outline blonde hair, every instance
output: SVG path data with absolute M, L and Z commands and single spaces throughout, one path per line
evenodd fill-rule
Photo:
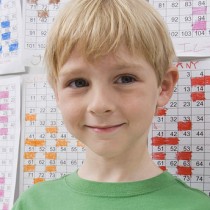
M 157 77 L 158 84 L 160 84 L 164 74 L 171 65 L 175 57 L 174 48 L 167 29 L 162 18 L 156 10 L 145 0 L 70 0 L 59 13 L 48 34 L 45 54 L 44 58 L 48 72 L 48 80 L 53 88 L 56 83 L 60 68 L 66 63 L 74 48 L 79 46 L 79 53 L 90 61 L 92 61 L 110 53 L 115 53 L 122 43 L 132 55 L 143 56 L 154 69 Z

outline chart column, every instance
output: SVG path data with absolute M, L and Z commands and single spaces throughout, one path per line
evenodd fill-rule
M 206 96 L 205 89 L 205 70 L 200 68 L 198 63 L 196 63 L 194 67 L 193 69 L 192 67 L 191 87 L 192 89 L 191 93 L 192 107 L 192 149 L 193 151 L 192 160 L 193 176 L 191 182 L 191 186 L 198 189 L 203 190 L 204 188 L 204 179 L 205 173 L 204 175 L 205 155 L 205 121 L 205 100 Z
M 205 142 L 205 147 L 204 151 L 205 157 L 205 165 L 204 170 L 205 174 L 204 179 L 204 192 L 208 195 L 210 196 L 210 72 L 209 65 L 205 71 L 205 108 L 205 134 L 204 138 Z

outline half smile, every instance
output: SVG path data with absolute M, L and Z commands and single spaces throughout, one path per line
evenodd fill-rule
M 122 124 L 112 125 L 108 125 L 100 126 L 98 125 L 94 126 L 96 125 L 92 126 L 86 125 L 87 128 L 89 128 L 95 132 L 100 133 L 109 133 L 115 131 L 124 125 L 126 123 L 120 123 Z

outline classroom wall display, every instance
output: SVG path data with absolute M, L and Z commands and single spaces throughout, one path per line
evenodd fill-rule
M 177 86 L 175 87 L 173 96 L 170 101 L 165 107 L 158 110 L 157 115 L 154 119 L 150 135 L 150 141 L 149 146 L 152 157 L 155 163 L 164 170 L 166 169 L 187 183 L 192 187 L 194 187 L 204 191 L 210 196 L 210 67 L 210 60 L 193 60 L 186 62 L 179 62 L 176 64 L 179 70 L 179 75 L 180 77 Z
M 20 192 L 38 182 L 58 178 L 66 174 L 74 171 L 82 164 L 85 157 L 84 146 L 76 139 L 72 135 L 68 133 L 64 126 L 62 118 L 56 106 L 54 93 L 47 82 L 45 75 L 38 75 L 27 76 L 24 78 L 23 87 L 23 99 L 22 103 L 23 107 L 22 112 L 22 120 L 23 124 L 22 129 L 22 152 L 21 157 L 22 167 L 21 186 Z
M 20 130 L 20 77 L 16 77 L 8 79 L 1 79 L 0 82 L 0 210 L 10 210 L 13 204 L 15 188 L 17 167 L 18 159 L 19 148 Z
M 170 32 L 170 34 L 176 47 L 176 52 L 178 56 L 210 56 L 210 41 L 209 43 L 210 35 L 210 0 L 150 0 L 149 2 L 154 5 L 154 6 L 160 13 L 166 22 Z
M 85 147 L 73 136 L 66 131 L 61 115 L 55 104 L 55 98 L 52 90 L 47 82 L 45 73 L 38 74 L 43 67 L 43 55 L 47 33 L 58 12 L 68 0 L 0 0 L 0 74 L 12 74 L 7 81 L 2 75 L 0 81 L 0 210 L 6 210 L 10 208 L 14 200 L 15 180 L 17 175 L 21 193 L 36 183 L 58 178 L 74 171 L 81 166 L 85 158 Z M 151 127 L 148 144 L 148 148 L 155 163 L 161 168 L 170 172 L 191 186 L 200 189 L 210 196 L 210 66 L 210 1 L 206 0 L 149 0 L 160 13 L 166 22 L 178 56 L 182 59 L 176 63 L 180 73 L 180 78 L 170 102 L 164 107 L 158 110 Z M 18 124 L 21 119 L 21 140 L 19 149 L 19 133 L 14 137 L 14 133 L 20 131 Z M 16 174 L 18 151 L 20 159 L 20 174 Z M 21 72 L 18 79 L 13 77 L 15 72 Z M 40 71 L 32 71 L 33 67 L 37 67 Z M 24 73 L 26 65 L 29 71 Z M 21 89 L 21 101 L 18 93 Z M 21 109 L 17 104 L 21 102 Z
M 24 49 L 23 54 L 24 64 L 27 66 L 42 66 L 43 62 L 43 56 L 44 52 L 47 33 L 57 14 L 60 8 L 62 8 L 68 0 L 30 0 L 26 1 L 23 1 L 23 24 L 24 22 L 23 29 L 24 33 L 23 34 L 25 42 L 24 43 Z
M 24 72 L 25 70 L 24 66 L 22 63 L 22 25 L 21 10 L 21 6 L 20 1 L 12 0 L 1 0 L 0 3 L 0 58 L 0 75 L 3 74 L 13 73 L 20 72 Z M 16 66 L 16 68 L 13 67 Z
M 169 171 L 180 178 L 191 186 L 200 189 L 210 195 L 210 122 L 210 59 L 208 60 L 193 60 L 186 62 L 180 62 L 176 63 L 180 73 L 180 78 L 178 83 L 174 90 L 174 94 L 168 105 L 158 111 L 157 115 L 154 119 L 152 127 L 150 132 L 148 146 L 155 163 L 161 168 Z M 85 150 L 82 144 L 67 132 L 63 124 L 62 117 L 56 107 L 54 94 L 43 75 L 27 76 L 23 85 L 24 91 L 22 116 L 23 128 L 22 143 L 23 147 L 22 152 L 23 174 L 21 180 L 21 191 L 26 189 L 36 183 L 42 181 L 58 178 L 77 169 L 82 163 L 85 157 Z

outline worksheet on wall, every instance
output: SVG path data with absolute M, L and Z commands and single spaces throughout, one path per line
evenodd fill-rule
M 166 22 L 178 56 L 210 56 L 210 0 L 150 0 L 150 2 L 160 13 Z
M 16 0 L 0 0 L 0 55 L 0 75 L 3 74 L 7 74 L 12 73 L 21 72 L 25 71 L 21 58 L 22 54 L 22 27 L 21 6 L 20 1 Z
M 173 174 L 179 177 L 191 186 L 202 190 L 209 195 L 210 191 L 210 109 L 210 60 L 194 60 L 187 62 L 181 62 L 177 63 L 180 74 L 180 78 L 178 84 L 175 88 L 173 97 L 166 107 L 159 109 L 151 130 L 149 140 L 149 149 L 156 164 L 164 170 L 168 170 Z M 66 131 L 60 112 L 56 107 L 54 95 L 46 80 L 45 75 L 31 75 L 24 80 L 23 91 L 23 120 L 22 129 L 23 133 L 22 138 L 22 154 L 21 154 L 23 170 L 21 178 L 21 190 L 24 190 L 36 183 L 42 181 L 58 178 L 77 169 L 82 163 L 85 157 L 85 150 L 83 145 Z
M 52 90 L 48 84 L 44 74 L 38 75 L 26 76 L 23 83 L 22 124 L 22 153 L 21 155 L 23 168 L 20 183 L 20 190 L 26 189 L 37 182 L 58 178 L 66 174 L 75 171 L 83 162 L 85 156 L 84 147 L 81 143 L 66 131 L 61 115 L 55 104 L 55 98 Z
M 43 64 L 43 58 L 44 52 L 46 45 L 46 37 L 49 29 L 51 25 L 54 21 L 54 19 L 57 14 L 59 10 L 68 0 L 26 0 L 28 1 L 23 1 L 23 20 L 24 24 L 23 28 L 24 34 L 24 50 L 23 54 L 24 60 L 24 64 L 27 66 L 37 66 L 41 67 Z
M 173 96 L 169 103 L 163 108 L 159 109 L 153 123 L 149 140 L 149 148 L 155 163 L 163 169 L 168 171 L 176 175 L 191 186 L 202 190 L 210 196 L 210 67 L 210 59 L 205 61 L 194 60 L 187 62 L 182 62 L 176 63 L 179 69 L 180 77 L 177 86 L 175 87 Z
M 14 77 L 7 79 L 0 79 L 0 210 L 10 210 L 13 205 L 15 189 L 18 158 L 20 137 L 20 77 Z

